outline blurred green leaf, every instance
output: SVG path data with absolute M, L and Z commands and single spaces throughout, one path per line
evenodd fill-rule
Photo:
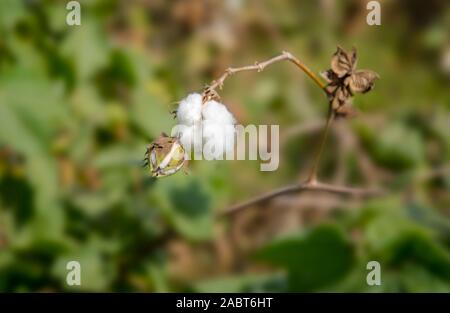
M 75 247 L 68 253 L 62 254 L 54 261 L 52 268 L 52 274 L 58 278 L 64 288 L 68 291 L 106 291 L 116 275 L 116 270 L 112 265 L 111 260 L 111 256 L 118 248 L 114 242 L 109 242 L 92 236 L 84 245 Z M 69 271 L 65 268 L 69 261 L 76 261 L 80 263 L 81 273 L 81 286 L 68 286 L 66 283 L 66 278 Z
M 229 293 L 244 292 L 277 292 L 284 291 L 287 289 L 285 276 L 280 273 L 273 273 L 269 274 L 251 274 L 228 277 L 211 279 L 197 283 L 193 286 L 193 290 L 197 292 L 225 292 Z
M 212 234 L 213 214 L 210 195 L 207 193 L 206 188 L 198 179 L 183 175 L 181 172 L 168 179 L 162 179 L 158 181 L 155 187 L 152 191 L 152 202 L 160 207 L 161 211 L 176 230 L 182 235 L 189 239 L 198 240 L 210 238 Z
M 432 273 L 421 267 L 407 264 L 409 265 L 404 267 L 400 274 L 399 274 L 402 285 L 403 291 L 408 292 L 424 293 L 437 292 L 443 292 L 447 293 L 450 292 L 450 282 L 443 279 L 438 275 Z
M 101 27 L 96 20 L 85 15 L 83 15 L 82 27 L 69 27 L 67 36 L 61 46 L 61 52 L 64 57 L 72 63 L 77 75 L 77 79 L 81 81 L 85 81 L 102 68 L 106 66 L 109 58 L 110 47 L 101 29 Z
M 425 150 L 423 140 L 417 130 L 406 126 L 400 123 L 393 123 L 375 133 L 375 129 L 372 130 L 371 139 L 373 141 L 369 147 L 373 152 L 373 154 L 377 161 L 393 168 L 410 168 L 419 164 L 424 160 Z
M 274 265 L 284 268 L 288 272 L 289 289 L 292 291 L 312 291 L 325 286 L 342 278 L 349 271 L 353 261 L 353 256 L 352 247 L 342 232 L 337 226 L 331 225 L 321 225 L 303 234 L 281 239 L 276 241 L 261 249 L 257 254 L 257 259 L 262 260 Z
M 170 110 L 167 103 L 163 103 L 144 89 L 138 89 L 134 95 L 134 101 L 131 107 L 130 118 L 134 123 L 142 132 L 147 138 L 156 138 L 162 132 L 171 133 L 171 127 L 176 125 L 170 114 Z
M 0 1 L 0 29 L 2 34 L 6 34 L 6 31 L 10 31 L 20 18 L 24 17 L 26 12 L 22 1 L 8 0 Z

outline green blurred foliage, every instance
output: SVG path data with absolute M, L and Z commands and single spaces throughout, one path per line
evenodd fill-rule
M 346 274 L 352 265 L 353 259 L 353 252 L 350 243 L 346 241 L 345 237 L 337 228 L 326 225 L 322 225 L 309 233 L 291 238 L 285 238 L 266 247 L 257 255 L 261 259 L 286 269 L 288 273 L 288 285 L 290 291 L 311 291 L 334 282 Z
M 382 1 L 382 26 L 369 27 L 365 22 L 364 0 L 333 1 L 133 1 L 81 0 L 82 26 L 67 26 L 65 1 L 1 0 L 0 5 L 0 291 L 215 291 L 269 291 L 450 292 L 450 174 L 444 170 L 450 164 L 450 67 L 444 56 L 450 55 L 450 7 L 446 1 Z M 259 172 L 259 161 L 191 162 L 186 172 L 155 181 L 141 165 L 147 143 L 176 124 L 170 113 L 187 93 L 200 90 L 229 66 L 247 65 L 287 49 L 316 71 L 327 69 L 336 44 L 358 47 L 359 67 L 376 70 L 382 78 L 368 95 L 356 96 L 354 103 L 361 113 L 355 120 L 344 121 L 377 171 L 367 175 L 390 192 L 377 200 L 357 202 L 356 207 L 345 201 L 333 206 L 331 214 L 289 228 L 283 223 L 261 243 L 250 235 L 228 236 L 227 230 L 246 226 L 244 216 L 225 222 L 216 219 L 216 213 L 228 205 L 291 182 L 306 173 L 316 140 L 315 133 L 291 137 L 280 148 L 280 169 L 274 172 Z M 282 136 L 294 127 L 323 119 L 327 107 L 322 92 L 289 64 L 277 64 L 261 73 L 243 73 L 229 78 L 221 95 L 241 124 L 279 124 Z M 332 180 L 337 169 L 336 152 L 339 148 L 336 138 L 328 145 L 321 172 L 324 180 Z M 360 155 L 352 150 L 344 160 L 348 185 L 365 185 L 357 165 Z M 82 286 L 66 286 L 66 262 L 77 259 L 82 265 Z M 366 264 L 373 259 L 381 263 L 382 286 L 366 285 Z M 256 210 L 282 210 L 269 202 Z M 274 211 L 268 220 L 276 221 L 281 212 Z M 293 207 L 307 211 L 308 207 L 296 202 Z M 260 232 L 268 225 L 254 222 Z M 327 196 L 315 193 L 318 203 Z M 238 248 L 248 242 L 248 250 Z

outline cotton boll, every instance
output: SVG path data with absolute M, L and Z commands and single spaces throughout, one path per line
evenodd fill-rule
M 187 153 L 196 152 L 202 152 L 202 126 L 200 122 L 199 122 L 194 125 L 189 126 L 183 125 L 177 125 L 174 131 L 175 136 L 179 138 L 181 144 Z
M 203 155 L 206 160 L 212 160 L 214 159 L 219 160 L 224 159 L 227 153 L 231 153 L 234 151 L 235 133 L 235 126 L 231 124 L 223 125 L 209 121 L 203 121 Z
M 224 105 L 216 101 L 212 100 L 202 105 L 202 96 L 199 94 L 191 94 L 181 101 L 177 113 L 177 118 L 179 123 L 172 133 L 179 138 L 181 144 L 188 153 L 195 152 L 203 152 L 203 156 L 208 160 L 219 159 L 223 159 L 226 153 L 232 153 L 234 149 L 235 135 L 235 120 L 233 116 Z
M 230 125 L 235 124 L 235 120 L 233 116 L 224 105 L 216 101 L 212 100 L 205 103 L 202 111 L 203 119 L 207 121 L 223 125 Z
M 202 96 L 197 93 L 192 93 L 182 100 L 179 105 L 177 111 L 177 119 L 180 124 L 189 125 L 189 126 L 193 125 L 201 120 L 202 116 Z
M 202 111 L 203 119 L 203 154 L 205 158 L 210 160 L 215 159 L 223 159 L 226 153 L 232 153 L 234 149 L 235 133 L 235 120 L 233 116 L 224 105 L 216 101 L 212 100 L 205 103 Z

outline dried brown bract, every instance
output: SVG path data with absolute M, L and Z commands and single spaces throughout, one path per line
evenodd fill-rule
M 210 88 L 210 86 L 206 86 L 203 92 L 202 97 L 202 103 L 204 104 L 208 102 L 209 101 L 214 100 L 218 101 L 220 100 L 220 96 L 219 95 L 214 89 Z
M 352 113 L 352 101 L 351 97 L 356 93 L 365 93 L 369 91 L 373 88 L 375 80 L 379 79 L 379 75 L 373 71 L 364 69 L 362 70 L 356 70 L 357 60 L 357 50 L 354 48 L 349 52 L 338 46 L 331 60 L 331 69 L 321 73 L 328 83 L 325 89 L 331 104 L 331 108 L 336 116 L 347 116 Z

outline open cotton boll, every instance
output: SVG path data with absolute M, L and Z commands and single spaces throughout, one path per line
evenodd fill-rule
M 235 133 L 235 126 L 232 124 L 221 124 L 205 120 L 203 123 L 203 155 L 206 160 L 223 159 L 227 153 L 231 153 L 234 151 Z
M 194 125 L 189 126 L 180 124 L 176 126 L 174 133 L 175 136 L 179 138 L 181 144 L 187 153 L 191 153 L 192 152 L 197 151 L 201 152 L 202 150 L 203 139 L 202 138 L 202 126 L 200 122 L 199 122 Z
M 193 125 L 201 120 L 202 116 L 202 96 L 197 93 L 191 93 L 186 98 L 181 101 L 178 107 L 177 112 L 177 119 L 179 124 L 189 125 Z
M 217 123 L 223 125 L 230 124 L 235 124 L 235 120 L 233 116 L 224 105 L 216 101 L 212 100 L 205 103 L 202 111 L 203 119 L 212 122 Z
M 223 159 L 226 153 L 234 151 L 235 131 L 235 120 L 233 116 L 224 105 L 216 101 L 212 100 L 202 105 L 202 95 L 194 93 L 189 95 L 180 102 L 177 113 L 178 124 L 174 130 L 173 135 L 179 138 L 181 144 L 187 153 L 196 152 L 203 152 L 203 156 L 207 159 L 211 160 L 216 159 Z

